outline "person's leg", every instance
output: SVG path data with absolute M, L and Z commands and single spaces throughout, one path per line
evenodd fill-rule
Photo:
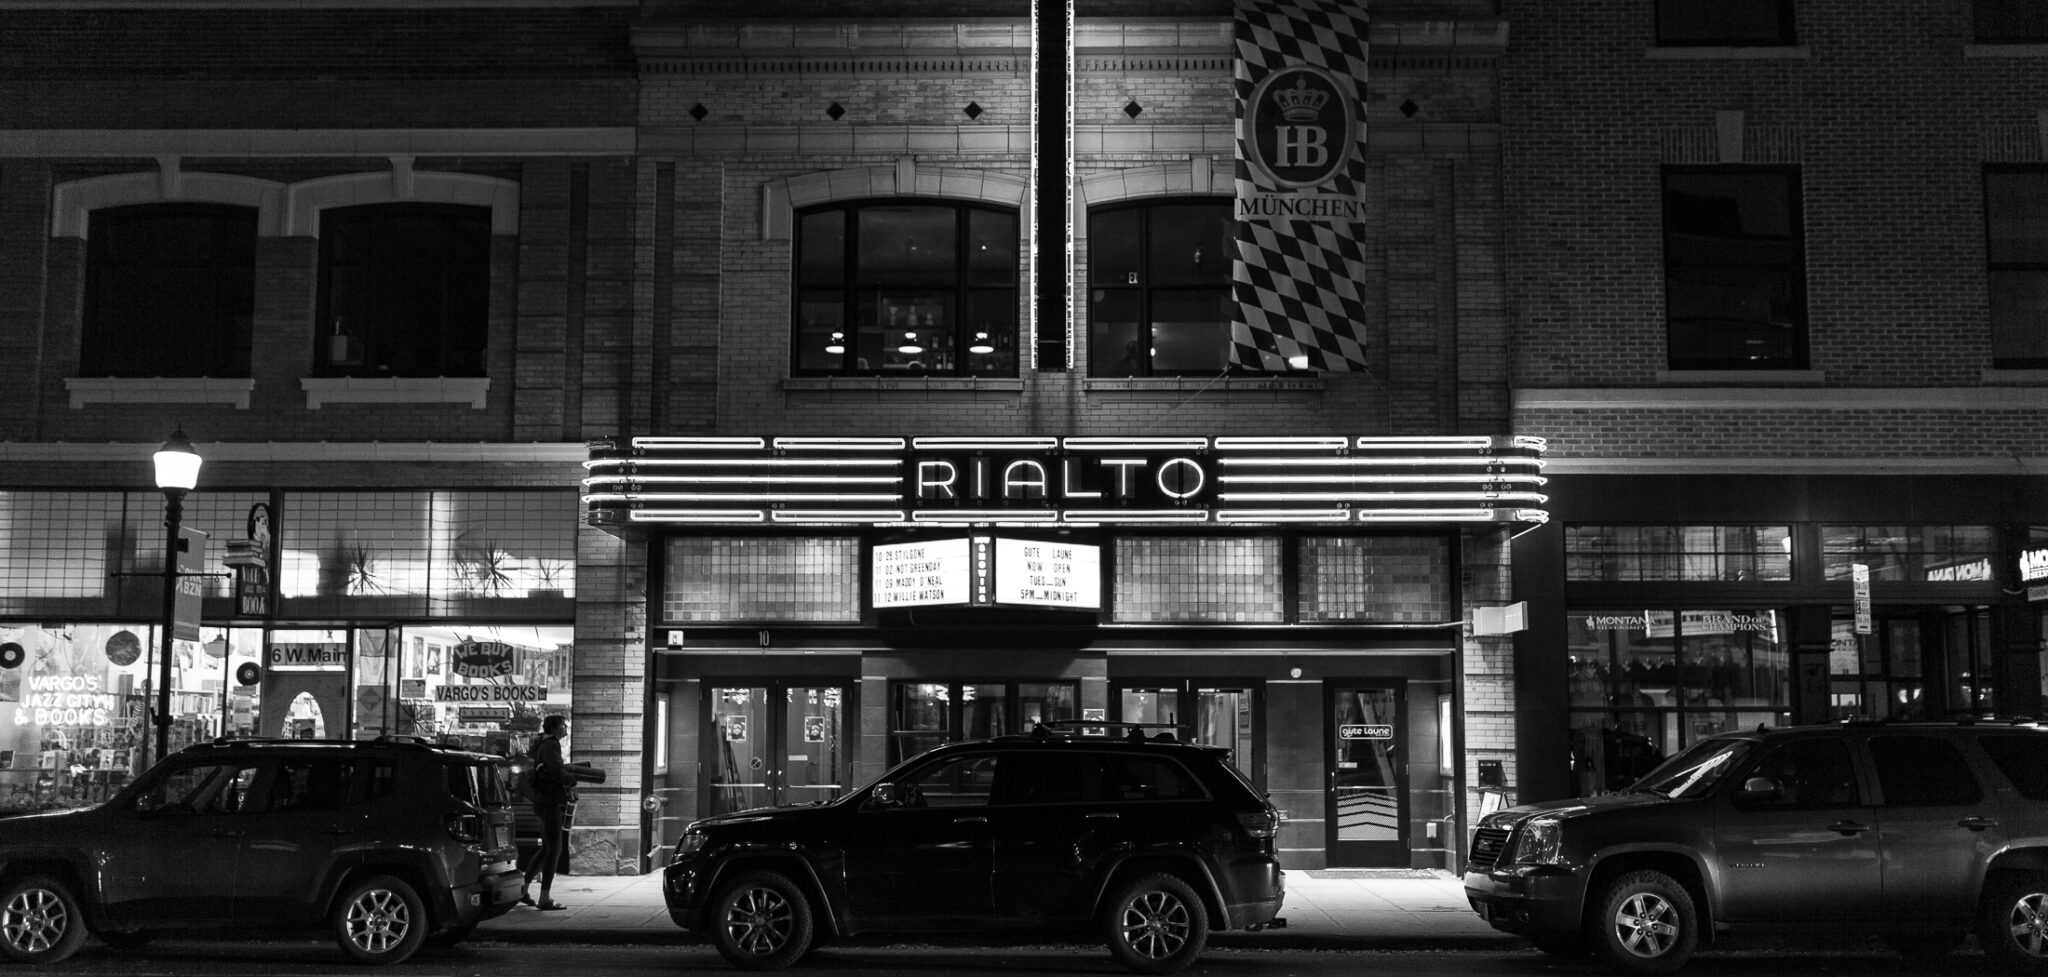
M 541 888 L 537 906 L 542 909 L 561 908 L 551 898 L 550 891 L 565 842 L 565 827 L 558 809 L 542 815 L 542 844 L 539 856 L 538 874 Z

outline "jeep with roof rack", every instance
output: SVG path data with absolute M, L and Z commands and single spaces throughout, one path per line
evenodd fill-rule
M 363 964 L 402 962 L 425 944 L 451 945 L 518 902 L 524 880 L 516 868 L 510 791 L 497 757 L 437 747 L 415 737 L 370 740 L 225 739 L 192 746 L 163 760 L 105 803 L 93 808 L 0 818 L 0 961 L 49 965 L 75 954 L 89 932 L 116 948 L 138 949 L 152 939 L 206 929 L 327 928 L 345 953 Z
M 706 935 L 726 960 L 744 969 L 779 969 L 830 939 L 870 933 L 1003 932 L 1093 933 L 1126 968 L 1146 974 L 1176 973 L 1196 960 L 1212 930 L 1279 927 L 1285 883 L 1273 849 L 1280 815 L 1216 747 L 1183 743 L 1156 725 L 1089 720 L 1040 725 L 1028 734 L 944 745 L 899 764 L 871 784 L 822 805 L 742 811 L 690 823 L 664 872 L 663 893 L 672 919 L 684 929 Z
M 1625 971 L 1669 973 L 1724 935 L 1779 929 L 1871 934 L 1910 959 L 1929 960 L 1958 949 L 1973 932 L 1986 956 L 2025 973 L 2048 973 L 2048 729 L 2034 719 L 1980 719 L 1942 722 L 1874 720 L 1725 733 L 1703 738 L 1619 793 L 1511 807 L 1480 819 L 1463 879 L 1470 903 L 1494 928 L 1523 936 L 1553 955 L 1594 952 Z

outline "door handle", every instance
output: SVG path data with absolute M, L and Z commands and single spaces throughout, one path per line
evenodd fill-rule
M 988 818 L 981 816 L 967 816 L 954 819 L 954 823 L 959 824 L 984 824 L 988 823 Z
M 1958 826 L 1976 832 L 1981 832 L 1988 828 L 1997 826 L 1999 822 L 1995 819 L 1978 816 L 1972 816 L 1959 821 Z
M 1871 826 L 1850 821 L 1845 819 L 1829 825 L 1828 829 L 1846 836 L 1860 833 L 1870 830 Z
M 1120 814 L 1116 812 L 1091 812 L 1084 815 L 1084 820 L 1115 820 L 1120 819 Z

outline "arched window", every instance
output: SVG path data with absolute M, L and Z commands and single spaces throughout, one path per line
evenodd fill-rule
M 257 210 L 249 207 L 178 203 L 111 207 L 90 212 L 79 374 L 86 377 L 249 377 Z
M 321 220 L 319 311 L 315 361 L 322 376 L 403 377 L 484 377 L 488 324 L 491 211 L 489 207 L 415 203 L 390 203 L 328 209 Z
M 1217 374 L 1230 367 L 1232 304 L 1231 270 L 1235 244 L 1231 202 L 1227 199 L 1165 199 L 1091 209 L 1088 228 L 1090 376 L 1131 377 Z
M 832 204 L 799 211 L 796 223 L 792 373 L 798 375 L 1016 376 L 1018 367 L 1018 217 L 1015 211 L 947 201 L 892 200 Z

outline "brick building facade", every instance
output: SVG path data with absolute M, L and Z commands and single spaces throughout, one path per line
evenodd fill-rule
M 2040 625 L 2020 556 L 2040 543 L 2045 411 L 2038 300 L 2029 271 L 2044 159 L 2039 24 L 2012 20 L 1996 2 L 1927 5 L 1800 2 L 1731 5 L 1720 22 L 1692 21 L 1675 3 L 1505 3 L 1515 37 L 1501 63 L 1503 138 L 1515 428 L 1550 439 L 1554 521 L 1516 543 L 1516 597 L 1531 601 L 1531 630 L 1518 637 L 1523 792 L 1545 797 L 1610 786 L 1632 769 L 1632 751 L 1668 752 L 1711 729 L 1857 715 L 2034 714 L 2040 709 Z M 1790 674 L 1778 693 L 1707 677 L 1739 657 L 1752 671 Z M 1857 627 L 1854 565 L 1870 567 L 1871 618 Z
M 1237 4 L 1082 2 L 1073 34 L 1072 290 L 1033 291 L 1029 221 L 1041 218 L 1040 274 L 1067 282 L 1058 224 L 1033 206 L 1032 163 L 1055 189 L 1063 166 L 1034 128 L 1030 5 L 907 1 L 864 5 L 646 0 L 32 3 L 0 16 L 0 344 L 19 379 L 0 389 L 0 514 L 18 541 L 0 559 L 0 641 L 23 645 L 26 665 L 0 677 L 0 791 L 100 754 L 102 792 L 132 767 L 160 624 L 161 506 L 143 459 L 180 425 L 208 459 L 186 521 L 210 533 L 203 640 L 178 645 L 179 734 L 429 735 L 515 750 L 544 711 L 571 714 L 573 753 L 611 772 L 585 791 L 574 829 L 579 871 L 642 871 L 689 818 L 743 804 L 828 797 L 937 739 L 1020 731 L 1036 720 L 1159 721 L 1222 743 L 1290 816 L 1281 843 L 1289 867 L 1455 864 L 1470 817 L 1505 791 L 1535 797 L 1595 788 L 1711 729 L 1908 705 L 2035 711 L 2041 668 L 2019 557 L 2039 542 L 2042 368 L 2013 304 L 2037 270 L 2022 227 L 1987 229 L 1987 191 L 2027 204 L 2043 145 L 2031 44 L 1996 43 L 1970 9 L 1878 17 L 1867 3 L 1739 4 L 1778 34 L 1728 43 L 1645 2 L 1381 1 L 1368 9 L 1356 264 L 1361 370 L 1233 369 L 1214 344 L 1234 269 L 1209 245 L 1237 196 Z M 1378 486 L 1418 459 L 1527 472 L 1548 439 L 1547 499 L 1517 510 L 1503 479 L 1458 513 L 1359 500 L 1304 514 L 1202 495 L 1194 473 L 1336 466 Z M 1055 546 L 1100 560 L 1094 606 L 924 605 L 881 584 L 892 547 L 976 541 Z M 921 479 L 998 462 L 1063 476 L 1114 445 L 1131 455 L 1097 482 L 1020 479 L 984 520 L 899 502 L 814 503 L 806 493 L 874 460 Z M 38 675 L 101 682 L 106 722 L 23 721 Z M 265 585 L 222 559 L 228 541 L 254 540 L 261 509 Z M 1120 507 L 1072 505 L 1141 467 L 1154 480 Z M 1873 566 L 1873 631 L 1856 631 L 1849 572 Z M 802 470 L 810 487 L 760 494 L 777 467 Z M 153 296 L 168 324 L 147 328 L 132 296 Z M 292 665 L 343 647 L 339 673 Z M 191 309 L 171 283 L 211 281 Z M 1500 624 L 1513 602 L 1528 603 L 1527 630 Z

